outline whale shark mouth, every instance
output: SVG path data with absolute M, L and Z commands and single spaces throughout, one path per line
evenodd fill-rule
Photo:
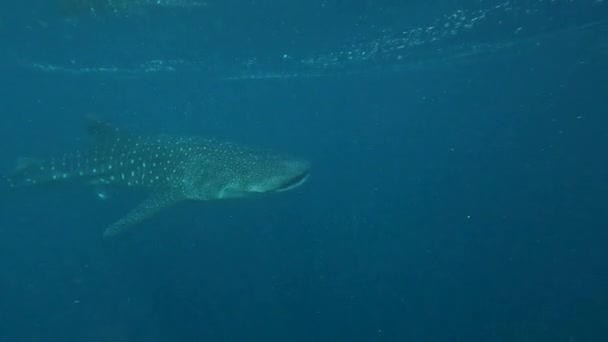
M 301 185 L 308 179 L 309 175 L 310 174 L 308 170 L 304 172 L 303 172 L 292 178 L 288 180 L 279 187 L 276 191 L 279 192 L 287 191 L 295 188 Z

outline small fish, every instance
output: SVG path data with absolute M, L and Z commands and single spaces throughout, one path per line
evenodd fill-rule
M 310 165 L 307 161 L 232 143 L 194 137 L 140 135 L 121 129 L 90 115 L 87 119 L 87 129 L 94 138 L 94 143 L 86 150 L 69 153 L 60 157 L 43 161 L 25 158 L 20 159 L 9 181 L 12 187 L 50 183 L 76 182 L 106 188 L 111 186 L 143 189 L 152 193 L 145 201 L 105 230 L 104 237 L 111 237 L 122 233 L 165 208 L 182 201 L 190 200 L 203 201 L 252 196 L 256 194 L 281 192 L 293 189 L 303 184 L 309 176 Z

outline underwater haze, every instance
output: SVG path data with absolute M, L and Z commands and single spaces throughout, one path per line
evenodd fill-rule
M 173 341 L 342 341 L 591 342 L 608 341 L 608 71 L 608 0 L 350 0 L 269 1 L 265 0 L 4 0 L 0 6 L 0 69 L 3 85 L 0 101 L 0 342 L 19 341 L 158 342 Z M 126 130 L 152 136 L 193 136 L 257 147 L 302 158 L 311 169 L 272 184 L 274 192 L 250 198 L 177 203 L 117 237 L 104 239 L 103 231 L 147 198 L 150 193 L 96 183 L 14 188 L 7 182 L 25 157 L 48 159 L 91 145 L 84 118 L 92 114 Z M 224 173 L 238 174 L 246 171 L 224 165 Z M 236 189 L 257 189 L 258 183 Z

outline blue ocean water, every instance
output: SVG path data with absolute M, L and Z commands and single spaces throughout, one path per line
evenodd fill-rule
M 101 201 L 89 187 L 18 189 L 0 188 L 0 341 L 536 341 L 592 342 L 608 340 L 608 201 L 607 155 L 608 137 L 608 3 L 600 0 L 367 1 L 117 0 L 4 1 L 0 13 L 0 71 L 4 79 L 0 102 L 1 171 L 8 176 L 20 155 L 47 157 L 87 144 L 82 118 L 88 113 L 96 113 L 119 125 L 143 132 L 217 137 L 300 155 L 312 162 L 311 178 L 300 189 L 260 199 L 183 204 L 161 213 L 122 239 L 104 240 L 101 232 L 144 198 L 145 194 L 117 191 Z

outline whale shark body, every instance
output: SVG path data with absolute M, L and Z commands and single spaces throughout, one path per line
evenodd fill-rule
M 263 150 L 231 143 L 197 137 L 190 137 L 141 135 L 119 129 L 97 118 L 88 117 L 87 128 L 94 138 L 94 143 L 86 150 L 69 153 L 47 160 L 21 159 L 9 181 L 13 187 L 51 183 L 76 182 L 102 187 L 113 186 L 147 190 L 151 194 L 146 200 L 126 215 L 114 223 L 103 232 L 105 237 L 115 236 L 128 230 L 161 210 L 179 202 L 189 200 L 204 201 L 243 197 L 264 193 L 282 192 L 298 187 L 308 179 L 310 167 L 307 161 Z

